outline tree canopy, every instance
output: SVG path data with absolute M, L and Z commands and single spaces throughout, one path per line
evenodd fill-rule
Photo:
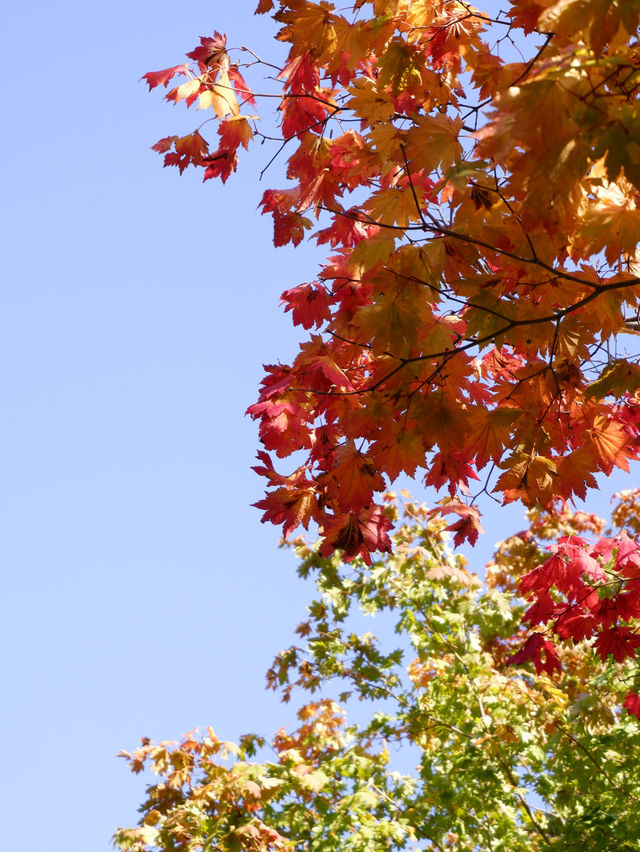
M 304 336 L 293 362 L 267 365 L 258 400 L 247 411 L 260 425 L 259 472 L 268 490 L 256 506 L 289 537 L 300 527 L 320 533 L 317 545 L 297 544 L 302 574 L 316 573 L 319 595 L 298 631 L 307 644 L 279 656 L 268 678 L 287 700 L 299 690 L 325 693 L 300 709 L 298 730 L 274 736 L 272 761 L 253 760 L 263 743 L 249 735 L 234 749 L 214 736 L 188 736 L 179 746 L 145 744 L 130 756 L 135 771 L 149 763 L 164 779 L 150 788 L 141 828 L 120 831 L 116 840 L 123 849 L 323 850 L 436 849 L 630 849 L 640 833 L 632 752 L 637 745 L 640 690 L 634 663 L 640 640 L 640 566 L 638 492 L 624 493 L 609 532 L 598 518 L 569 508 L 616 467 L 627 470 L 640 453 L 640 302 L 640 142 L 640 0 L 514 0 L 490 15 L 461 0 L 358 0 L 339 9 L 325 0 L 259 0 L 258 14 L 272 13 L 289 54 L 280 66 L 221 34 L 203 37 L 184 63 L 144 75 L 150 89 L 164 85 L 168 102 L 196 105 L 207 116 L 192 134 L 164 137 L 154 147 L 169 166 L 202 168 L 204 180 L 231 178 L 243 150 L 267 141 L 285 166 L 287 186 L 263 191 L 260 207 L 273 218 L 275 247 L 312 239 L 328 253 L 314 277 L 283 292 L 280 301 Z M 479 537 L 483 496 L 529 508 L 531 528 L 502 545 L 483 583 L 448 548 Z M 398 507 L 383 495 L 402 473 L 440 492 L 434 508 Z M 347 627 L 356 607 L 394 618 L 397 648 Z M 394 768 L 393 743 L 408 744 L 418 756 L 418 775 Z M 356 697 L 375 708 L 364 722 L 347 722 L 339 705 Z
M 248 411 L 260 423 L 260 473 L 267 480 L 268 494 L 260 503 L 265 519 L 282 525 L 285 535 L 314 521 L 323 532 L 323 553 L 342 550 L 348 558 L 390 548 L 388 524 L 377 497 L 402 471 L 444 491 L 446 511 L 457 513 L 457 541 L 476 539 L 480 522 L 475 500 L 482 491 L 531 506 L 584 495 L 599 471 L 606 474 L 638 457 L 638 365 L 619 338 L 636 323 L 639 291 L 635 255 L 640 232 L 640 212 L 636 206 L 640 177 L 637 30 L 640 0 L 518 1 L 492 17 L 459 0 L 360 0 L 340 11 L 324 0 L 280 0 L 273 14 L 290 53 L 282 69 L 227 45 L 226 35 L 206 36 L 181 65 L 144 75 L 151 88 L 185 77 L 165 98 L 216 113 L 219 138 L 208 143 L 202 126 L 187 137 L 167 136 L 154 146 L 168 166 L 204 168 L 204 179 L 228 179 L 237 166 L 239 149 L 269 138 L 255 113 L 260 101 L 279 104 L 275 156 L 286 157 L 287 188 L 265 190 L 260 207 L 274 218 L 274 245 L 299 244 L 307 233 L 331 252 L 314 280 L 285 290 L 281 300 L 295 323 L 309 332 L 292 364 L 268 365 L 258 401 Z M 270 90 L 253 94 L 245 78 L 265 69 Z M 272 460 L 296 455 L 294 472 L 279 473 Z M 257 12 L 270 12 L 275 3 L 261 0 Z
M 213 731 L 189 733 L 180 743 L 144 743 L 126 758 L 135 773 L 149 765 L 160 778 L 148 787 L 140 827 L 120 830 L 115 839 L 120 850 L 223 850 L 229 852 L 311 851 L 456 850 L 633 850 L 639 837 L 640 731 L 637 719 L 619 707 L 620 699 L 638 677 L 631 660 L 604 657 L 587 640 L 559 647 L 552 666 L 510 665 L 523 634 L 520 624 L 526 607 L 515 588 L 518 578 L 545 559 L 558 540 L 570 535 L 599 535 L 605 521 L 585 513 L 531 511 L 529 528 L 501 543 L 482 583 L 449 548 L 443 522 L 424 507 L 387 498 L 385 513 L 395 524 L 392 552 L 367 566 L 361 557 L 347 563 L 299 540 L 294 543 L 302 576 L 315 578 L 317 593 L 297 631 L 301 641 L 277 655 L 266 680 L 286 700 L 302 697 L 295 730 L 279 730 L 269 743 L 247 734 L 238 745 L 219 740 Z M 614 526 L 635 533 L 640 525 L 640 491 L 623 493 L 613 514 Z M 388 621 L 383 639 L 362 630 L 364 615 Z

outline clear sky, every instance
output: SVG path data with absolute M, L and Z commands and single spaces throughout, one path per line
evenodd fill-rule
M 149 146 L 162 136 L 192 129 L 198 116 L 165 105 L 138 80 L 142 73 L 179 63 L 201 35 L 227 31 L 230 45 L 246 44 L 271 57 L 272 21 L 251 17 L 255 0 L 191 5 L 148 0 L 53 4 L 38 1 L 4 9 L 3 260 L 0 347 L 3 415 L 0 560 L 4 574 L 2 628 L 3 699 L 0 706 L 5 782 L 2 846 L 8 850 L 36 848 L 45 852 L 107 852 L 114 827 L 134 823 L 143 785 L 114 757 L 120 748 L 134 748 L 140 736 L 174 739 L 193 727 L 210 724 L 229 740 L 251 729 L 267 735 L 291 717 L 263 688 L 263 675 L 275 652 L 289 644 L 294 626 L 304 617 L 305 590 L 295 578 L 293 558 L 277 549 L 278 530 L 259 524 L 259 513 L 248 505 L 261 497 L 262 484 L 250 470 L 257 444 L 255 427 L 242 413 L 255 398 L 263 362 L 290 358 L 297 336 L 277 306 L 281 291 L 313 276 L 318 252 L 272 248 L 270 223 L 255 212 L 263 187 L 256 181 L 270 154 L 257 149 L 225 186 L 165 169 Z M 487 508 L 487 534 L 476 559 L 482 565 L 494 541 L 521 525 L 522 510 Z M 604 512 L 613 486 L 608 483 L 589 505 Z

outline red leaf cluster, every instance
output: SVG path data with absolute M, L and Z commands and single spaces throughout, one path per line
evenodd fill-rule
M 640 243 L 640 168 L 637 155 L 637 84 L 620 70 L 637 66 L 637 12 L 623 4 L 585 4 L 512 0 L 509 25 L 522 41 L 525 61 L 507 62 L 499 50 L 505 23 L 464 3 L 355 3 L 339 10 L 325 0 L 262 1 L 258 13 L 272 11 L 289 54 L 277 70 L 252 53 L 243 68 L 221 34 L 201 38 L 185 64 L 144 75 L 150 89 L 184 78 L 165 98 L 211 112 L 219 127 L 215 145 L 200 133 L 166 137 L 154 146 L 168 165 L 201 167 L 205 178 L 227 180 L 237 167 L 239 149 L 272 139 L 285 160 L 286 188 L 264 190 L 260 207 L 273 218 L 275 246 L 299 245 L 317 221 L 316 243 L 331 248 L 312 284 L 288 287 L 281 298 L 294 323 L 309 333 L 290 365 L 269 368 L 257 402 L 249 408 L 265 450 L 283 458 L 296 456 L 297 470 L 283 478 L 265 462 L 258 468 L 270 492 L 259 504 L 265 519 L 283 525 L 285 532 L 314 521 L 324 532 L 326 548 L 344 548 L 347 559 L 388 545 L 386 517 L 376 496 L 403 471 L 449 494 L 455 545 L 475 541 L 481 528 L 475 500 L 482 491 L 531 507 L 584 496 L 599 474 L 627 468 L 640 454 L 640 366 L 619 341 L 640 307 L 637 248 Z M 610 570 L 605 552 L 567 540 L 525 584 L 531 624 L 555 618 L 559 635 L 592 638 L 602 656 L 630 656 L 636 639 L 621 628 L 634 615 L 633 582 L 620 564 Z M 242 111 L 254 98 L 243 75 L 264 69 L 270 89 L 257 99 L 276 106 L 276 128 L 259 132 L 258 117 Z M 607 597 L 602 571 L 618 571 L 626 591 Z M 533 658 L 551 660 L 548 647 L 531 644 Z
M 618 662 L 635 658 L 640 644 L 640 545 L 624 531 L 612 538 L 600 538 L 594 546 L 579 536 L 564 536 L 548 549 L 552 553 L 547 560 L 520 578 L 519 592 L 532 602 L 522 619 L 531 626 L 546 628 L 544 633 L 538 631 L 530 634 L 523 647 L 508 659 L 510 663 L 517 664 L 532 660 L 538 672 L 545 670 L 550 674 L 561 667 L 556 650 L 548 635 L 554 634 L 561 639 L 577 642 L 591 640 L 595 650 L 604 662 L 609 656 Z M 624 706 L 640 718 L 638 703 L 630 693 Z

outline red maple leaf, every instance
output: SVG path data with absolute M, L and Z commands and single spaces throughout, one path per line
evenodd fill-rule
M 433 515 L 440 514 L 456 513 L 460 516 L 460 520 L 449 525 L 445 529 L 449 531 L 455 532 L 454 541 L 454 545 L 458 546 L 468 539 L 471 545 L 475 545 L 479 533 L 484 533 L 480 520 L 481 516 L 477 506 L 457 502 L 452 502 L 431 510 L 429 514 Z
M 309 330 L 312 326 L 320 327 L 330 316 L 330 300 L 326 288 L 321 285 L 315 283 L 301 285 L 284 291 L 281 296 L 281 300 L 285 307 L 285 311 L 291 311 L 294 324 Z
M 616 560 L 616 568 L 625 578 L 636 578 L 640 577 L 640 546 L 623 530 L 616 537 L 615 541 L 617 545 Z
M 542 592 L 532 605 L 525 612 L 522 618 L 523 621 L 533 625 L 538 624 L 544 624 L 551 618 L 558 614 L 559 606 L 547 592 Z
M 632 583 L 627 585 L 627 591 L 618 593 L 613 597 L 608 597 L 599 599 L 593 611 L 601 625 L 608 628 L 613 626 L 621 620 L 629 622 L 632 619 L 640 617 L 640 600 L 638 596 L 638 583 Z M 629 586 L 633 587 L 629 592 Z
M 507 662 L 512 665 L 524 663 L 531 660 L 534 664 L 537 674 L 544 671 L 551 675 L 556 671 L 561 671 L 561 666 L 554 645 L 540 633 L 537 632 L 530 635 L 521 649 L 507 659 Z
M 221 34 L 216 31 L 213 38 L 209 37 L 200 37 L 201 44 L 192 51 L 186 54 L 191 59 L 204 65 L 216 60 L 217 56 L 221 53 L 226 52 L 226 35 Z
M 278 75 L 276 79 L 287 81 L 289 90 L 296 93 L 301 92 L 313 93 L 319 85 L 319 77 L 317 65 L 311 58 L 308 51 L 292 58 Z
M 251 90 L 236 65 L 231 65 L 228 70 L 228 77 L 233 81 L 237 94 L 241 96 L 241 100 L 246 103 L 255 104 L 255 98 Z
M 234 151 L 241 146 L 247 149 L 250 141 L 253 137 L 253 131 L 247 119 L 242 116 L 231 116 L 222 121 L 219 125 L 218 130 L 220 137 L 220 150 Z
M 208 144 L 197 130 L 183 137 L 174 136 L 162 138 L 151 148 L 159 153 L 165 153 L 164 166 L 177 166 L 181 174 L 189 165 L 198 166 L 203 163 L 208 152 Z
M 301 94 L 291 96 L 281 104 L 282 118 L 282 132 L 285 139 L 300 135 L 307 131 L 316 129 L 322 125 L 331 109 L 330 104 L 317 96 L 312 97 Z
M 623 705 L 630 715 L 634 715 L 640 720 L 640 695 L 633 692 L 629 692 L 624 701 Z
M 356 206 L 334 215 L 330 226 L 319 231 L 314 235 L 318 245 L 327 243 L 334 247 L 341 245 L 347 247 L 354 247 L 368 237 L 372 236 L 380 231 L 380 227 L 373 223 L 366 222 L 363 214 Z
M 307 479 L 305 467 L 301 467 L 288 476 L 278 474 L 267 452 L 260 451 L 257 455 L 262 464 L 252 468 L 255 472 L 267 478 L 272 486 L 280 486 L 269 492 L 264 499 L 252 505 L 263 510 L 262 522 L 270 521 L 275 524 L 283 523 L 283 535 L 285 539 L 299 524 L 308 529 L 309 521 L 317 516 L 318 512 L 315 486 Z
M 558 539 L 558 544 L 562 546 L 562 551 L 567 559 L 571 562 L 574 570 L 579 572 L 593 582 L 606 582 L 607 576 L 605 572 L 599 563 L 590 552 L 591 548 L 585 540 L 576 536 L 569 536 Z
M 584 610 L 581 606 L 574 605 L 564 609 L 558 617 L 555 623 L 555 631 L 561 638 L 566 639 L 571 638 L 574 642 L 578 642 L 593 636 L 600 626 L 600 619 L 593 614 Z M 597 593 L 593 593 L 597 597 Z
M 201 160 L 206 169 L 203 178 L 204 181 L 218 177 L 225 183 L 229 176 L 236 170 L 237 164 L 237 154 L 233 151 L 219 149 Z
M 270 400 L 256 403 L 248 408 L 246 412 L 256 419 L 260 418 L 259 430 L 261 443 L 267 450 L 276 451 L 277 455 L 282 458 L 301 448 L 310 448 L 312 439 L 306 427 L 304 416 L 304 407 L 294 400 L 285 398 L 274 401 Z
M 150 91 L 161 84 L 167 87 L 170 80 L 177 74 L 186 74 L 189 67 L 186 63 L 155 72 L 149 72 L 143 75 L 142 79 L 146 80 Z
M 305 230 L 312 227 L 311 220 L 291 208 L 298 202 L 298 193 L 294 190 L 265 190 L 260 203 L 263 213 L 271 211 L 274 221 L 274 243 L 276 247 L 285 245 L 291 242 L 296 246 L 304 239 Z
M 634 658 L 636 655 L 636 650 L 640 645 L 640 635 L 634 632 L 628 627 L 620 625 L 606 629 L 600 632 L 595 641 L 594 646 L 604 662 L 610 654 L 617 662 L 621 662 L 627 658 Z
M 370 457 L 360 452 L 352 445 L 340 446 L 331 454 L 330 468 L 317 479 L 322 486 L 325 494 L 330 499 L 344 512 L 350 509 L 359 510 L 371 504 L 374 491 L 382 491 L 385 487 L 384 479 L 374 465 Z
M 305 489 L 297 488 L 279 488 L 269 493 L 266 497 L 252 505 L 265 511 L 260 521 L 264 523 L 268 521 L 277 525 L 283 524 L 282 534 L 285 539 L 294 529 L 300 525 L 307 529 L 310 521 L 316 514 L 317 502 L 315 495 L 315 489 L 311 487 Z
M 154 144 L 151 149 L 159 153 L 166 153 L 172 148 L 174 143 L 180 138 L 175 135 L 172 136 L 164 137 Z
M 513 27 L 522 27 L 525 35 L 533 32 L 536 28 L 539 16 L 544 10 L 544 6 L 531 2 L 531 0 L 511 0 L 511 8 L 507 13 L 511 18 Z
M 432 485 L 438 490 L 448 483 L 449 494 L 453 497 L 458 490 L 465 494 L 469 494 L 469 479 L 478 480 L 478 476 L 469 460 L 460 450 L 451 449 L 446 452 L 438 452 L 433 456 L 428 472 L 424 478 L 425 485 Z
M 523 596 L 538 595 L 549 590 L 553 585 L 572 599 L 576 600 L 584 596 L 589 591 L 582 579 L 581 562 L 572 560 L 561 545 L 554 545 L 549 548 L 554 554 L 542 564 L 521 577 L 519 588 Z
M 394 526 L 385 514 L 381 506 L 374 505 L 356 512 L 352 512 L 326 517 L 323 522 L 323 540 L 320 550 L 320 556 L 328 556 L 335 550 L 342 550 L 345 561 L 350 561 L 360 555 L 368 566 L 372 564 L 371 554 L 377 551 L 384 552 L 391 552 L 391 541 L 387 533 Z

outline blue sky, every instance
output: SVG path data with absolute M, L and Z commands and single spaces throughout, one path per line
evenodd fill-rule
M 179 63 L 201 35 L 227 31 L 230 44 L 245 44 L 273 57 L 271 20 L 252 18 L 254 0 L 192 6 L 145 0 L 131 4 L 116 0 L 108 4 L 36 2 L 4 11 L 3 54 L 5 58 L 3 187 L 5 196 L 1 333 L 3 422 L 0 556 L 5 575 L 2 625 L 4 768 L 10 799 L 2 836 L 8 850 L 33 844 L 47 852 L 106 852 L 114 826 L 134 823 L 143 785 L 114 757 L 120 748 L 134 748 L 140 736 L 171 739 L 194 727 L 212 724 L 221 736 L 231 739 L 251 729 L 267 735 L 291 715 L 263 690 L 263 673 L 304 615 L 305 588 L 295 579 L 293 558 L 277 548 L 278 530 L 261 525 L 250 504 L 261 497 L 261 483 L 250 470 L 257 444 L 255 426 L 242 415 L 255 396 L 262 363 L 292 355 L 297 335 L 277 306 L 281 291 L 313 276 L 317 251 L 273 250 L 270 222 L 255 212 L 263 187 L 280 183 L 276 169 L 261 187 L 256 181 L 270 154 L 258 149 L 226 187 L 161 168 L 161 159 L 148 149 L 159 137 L 195 127 L 196 117 L 162 104 L 138 79 L 144 72 Z M 487 535 L 476 559 L 483 564 L 494 541 L 521 525 L 522 510 L 488 508 Z M 589 505 L 604 512 L 612 486 Z

